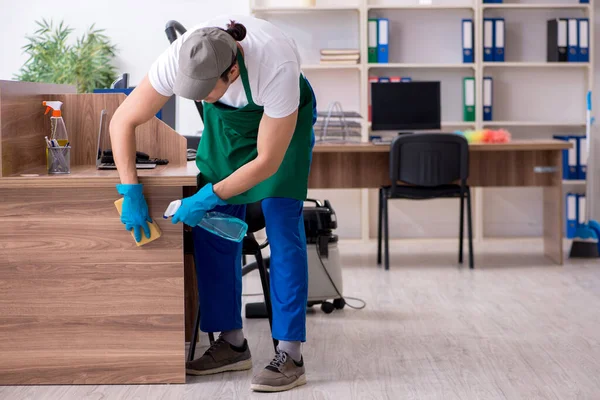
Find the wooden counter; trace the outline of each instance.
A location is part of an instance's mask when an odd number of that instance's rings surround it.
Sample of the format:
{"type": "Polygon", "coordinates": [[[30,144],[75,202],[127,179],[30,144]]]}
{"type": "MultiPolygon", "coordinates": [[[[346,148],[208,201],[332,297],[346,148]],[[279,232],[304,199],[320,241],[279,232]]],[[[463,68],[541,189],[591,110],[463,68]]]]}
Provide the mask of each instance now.
{"type": "MultiPolygon", "coordinates": [[[[469,144],[470,151],[523,151],[532,150],[536,151],[541,150],[560,150],[569,148],[570,144],[568,142],[556,140],[514,140],[508,143],[489,144],[479,143],[469,144]]],[[[327,153],[366,152],[385,153],[389,152],[389,145],[376,145],[369,143],[330,144],[326,143],[319,143],[314,150],[315,153],[327,153]]]]}
{"type": "Polygon", "coordinates": [[[170,159],[170,165],[141,173],[150,214],[160,225],[162,238],[139,248],[121,222],[113,202],[120,197],[115,188],[117,171],[98,171],[92,165],[97,144],[98,122],[101,109],[107,109],[109,118],[125,97],[121,94],[77,95],[70,86],[0,82],[0,385],[27,384],[102,384],[185,383],[184,278],[183,227],[161,219],[162,213],[171,201],[182,197],[187,183],[195,186],[194,171],[189,171],[185,156],[185,139],[156,118],[136,129],[136,144],[151,156],[170,159]],[[72,148],[70,175],[48,176],[45,171],[45,137],[49,130],[48,116],[44,117],[42,100],[61,100],[72,148]]]}
{"type": "MultiPolygon", "coordinates": [[[[43,167],[38,167],[4,178],[0,179],[0,188],[16,188],[25,186],[43,188],[69,188],[100,187],[113,188],[120,182],[117,170],[97,170],[95,166],[73,166],[69,175],[48,175],[43,167]]],[[[158,166],[154,169],[148,170],[138,170],[139,181],[146,186],[178,187],[187,186],[196,186],[196,178],[198,170],[194,161],[190,161],[181,166],[166,165],[158,166]]]]}

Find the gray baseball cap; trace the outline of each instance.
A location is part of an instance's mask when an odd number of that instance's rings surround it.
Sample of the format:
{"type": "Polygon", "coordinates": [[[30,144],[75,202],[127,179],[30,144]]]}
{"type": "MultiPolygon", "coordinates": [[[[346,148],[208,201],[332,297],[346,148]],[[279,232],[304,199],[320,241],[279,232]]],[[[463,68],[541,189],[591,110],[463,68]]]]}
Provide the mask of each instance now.
{"type": "Polygon", "coordinates": [[[213,90],[222,73],[231,65],[233,57],[237,52],[237,45],[235,39],[225,31],[215,27],[200,29],[190,35],[181,46],[179,57],[179,67],[173,90],[176,95],[193,100],[202,100],[213,90]]]}

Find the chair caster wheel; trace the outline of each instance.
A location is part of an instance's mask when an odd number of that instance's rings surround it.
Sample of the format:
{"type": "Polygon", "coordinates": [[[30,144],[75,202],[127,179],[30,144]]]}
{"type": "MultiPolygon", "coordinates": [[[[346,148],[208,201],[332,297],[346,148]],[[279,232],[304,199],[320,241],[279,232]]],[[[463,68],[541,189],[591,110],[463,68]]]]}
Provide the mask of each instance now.
{"type": "Polygon", "coordinates": [[[329,302],[323,302],[321,305],[321,309],[324,313],[329,314],[333,312],[335,308],[333,304],[329,302]]]}
{"type": "Polygon", "coordinates": [[[333,306],[336,307],[334,308],[340,310],[344,308],[346,304],[345,299],[341,298],[337,299],[336,298],[333,302],[333,306]]]}

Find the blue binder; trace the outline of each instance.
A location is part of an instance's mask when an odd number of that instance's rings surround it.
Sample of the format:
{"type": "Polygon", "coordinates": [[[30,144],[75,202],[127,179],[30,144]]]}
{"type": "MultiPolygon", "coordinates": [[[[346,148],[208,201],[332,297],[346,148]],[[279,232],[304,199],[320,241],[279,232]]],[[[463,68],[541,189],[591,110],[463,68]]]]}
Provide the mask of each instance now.
{"type": "Polygon", "coordinates": [[[494,34],[493,32],[494,39],[494,43],[493,50],[494,52],[493,61],[497,62],[501,62],[505,61],[505,22],[504,18],[494,18],[494,34]]]}
{"type": "Polygon", "coordinates": [[[377,59],[378,63],[389,63],[389,19],[385,18],[378,18],[378,46],[377,59]]]}
{"type": "Polygon", "coordinates": [[[379,77],[379,78],[378,82],[381,83],[388,83],[390,82],[390,78],[388,77],[379,77]]]}
{"type": "Polygon", "coordinates": [[[473,19],[462,19],[462,39],[463,59],[463,63],[474,63],[474,48],[473,44],[474,42],[474,38],[473,19]]]}
{"type": "Polygon", "coordinates": [[[582,180],[586,179],[588,153],[587,148],[587,140],[585,136],[576,136],[577,144],[577,178],[582,180]]]}
{"type": "Polygon", "coordinates": [[[568,39],[567,48],[567,62],[577,62],[579,57],[578,42],[579,41],[578,28],[579,24],[577,19],[572,18],[568,19],[567,26],[568,24],[567,35],[568,39]]]}
{"type": "Polygon", "coordinates": [[[585,216],[586,201],[585,194],[578,194],[576,195],[577,203],[577,207],[576,211],[577,215],[577,220],[576,226],[580,226],[584,224],[586,219],[585,216]]]}
{"type": "Polygon", "coordinates": [[[411,77],[402,77],[401,80],[401,82],[410,82],[412,81],[411,77]]]}
{"type": "Polygon", "coordinates": [[[483,35],[484,53],[483,58],[484,62],[492,62],[494,59],[494,40],[495,42],[494,33],[494,20],[490,18],[484,18],[484,29],[483,35]]]}
{"type": "Polygon", "coordinates": [[[493,115],[493,81],[492,77],[485,76],[483,82],[483,117],[484,121],[492,121],[493,115]]]}
{"type": "Polygon", "coordinates": [[[566,196],[565,208],[566,222],[566,237],[570,239],[574,237],[576,232],[577,226],[577,208],[578,206],[577,195],[573,193],[567,193],[566,196]]]}
{"type": "Polygon", "coordinates": [[[582,18],[578,20],[578,62],[589,62],[589,18],[582,18]]]}

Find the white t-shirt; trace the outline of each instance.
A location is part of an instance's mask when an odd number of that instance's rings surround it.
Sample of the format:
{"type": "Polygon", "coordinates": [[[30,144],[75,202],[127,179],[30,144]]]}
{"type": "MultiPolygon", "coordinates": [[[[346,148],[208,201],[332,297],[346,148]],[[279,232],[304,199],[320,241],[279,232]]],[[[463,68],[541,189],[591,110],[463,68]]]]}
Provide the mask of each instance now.
{"type": "MultiPolygon", "coordinates": [[[[234,16],[226,15],[206,22],[189,30],[169,46],[152,65],[148,74],[150,83],[157,92],[165,96],[172,96],[174,83],[178,70],[178,57],[182,44],[192,32],[203,27],[215,26],[226,29],[228,21],[233,20],[244,25],[248,31],[244,40],[239,42],[244,51],[244,58],[248,73],[253,102],[258,105],[264,107],[264,113],[273,118],[280,118],[290,115],[298,108],[300,99],[299,79],[301,72],[301,61],[295,42],[282,31],[270,22],[250,16],[234,16]]],[[[230,86],[225,94],[219,101],[230,106],[239,108],[248,104],[240,75],[230,86]]]]}

